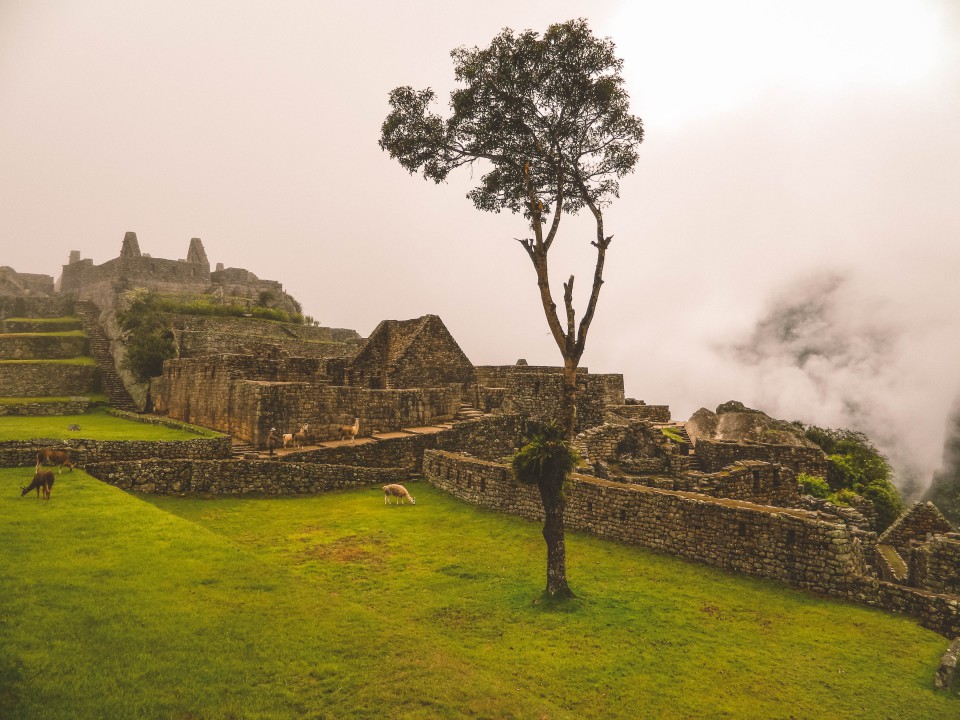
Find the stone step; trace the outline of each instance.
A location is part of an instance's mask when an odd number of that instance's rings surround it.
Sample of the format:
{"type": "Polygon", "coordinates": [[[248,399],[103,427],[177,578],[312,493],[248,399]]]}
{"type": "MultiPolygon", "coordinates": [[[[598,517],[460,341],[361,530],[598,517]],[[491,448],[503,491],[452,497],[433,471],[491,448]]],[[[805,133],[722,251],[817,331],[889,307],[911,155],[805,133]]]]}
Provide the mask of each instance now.
{"type": "Polygon", "coordinates": [[[101,370],[101,377],[105,392],[113,406],[119,409],[135,412],[138,410],[117,371],[108,340],[99,322],[99,310],[96,305],[88,301],[77,301],[75,308],[76,314],[80,318],[89,340],[90,356],[94,358],[101,370]]]}

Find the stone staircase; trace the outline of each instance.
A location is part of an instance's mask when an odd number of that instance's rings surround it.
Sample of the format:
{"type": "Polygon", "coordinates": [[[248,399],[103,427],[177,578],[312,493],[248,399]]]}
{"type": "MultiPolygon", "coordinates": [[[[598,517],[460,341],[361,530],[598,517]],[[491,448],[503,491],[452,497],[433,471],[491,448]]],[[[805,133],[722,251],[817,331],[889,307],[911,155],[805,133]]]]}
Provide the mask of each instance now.
{"type": "Polygon", "coordinates": [[[78,301],[75,305],[75,313],[81,320],[89,342],[89,352],[96,362],[101,372],[101,379],[104,391],[111,403],[115,408],[132,412],[139,412],[117,371],[110,347],[110,343],[105,334],[99,321],[100,312],[96,305],[89,301],[78,301]]]}
{"type": "Polygon", "coordinates": [[[456,416],[455,420],[465,420],[478,418],[484,416],[483,412],[472,405],[465,403],[461,403],[460,407],[456,416]]]}

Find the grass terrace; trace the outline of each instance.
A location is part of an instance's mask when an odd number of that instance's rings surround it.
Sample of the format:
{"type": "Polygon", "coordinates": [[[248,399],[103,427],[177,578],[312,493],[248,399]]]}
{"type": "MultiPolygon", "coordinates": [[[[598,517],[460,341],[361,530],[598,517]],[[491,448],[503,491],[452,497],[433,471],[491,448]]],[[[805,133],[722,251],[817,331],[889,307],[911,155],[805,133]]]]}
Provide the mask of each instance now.
{"type": "Polygon", "coordinates": [[[78,356],[80,357],[57,359],[26,359],[0,360],[0,366],[6,365],[43,364],[95,366],[96,362],[92,357],[86,356],[78,356]]]}
{"type": "Polygon", "coordinates": [[[96,408],[85,414],[50,416],[0,416],[0,441],[15,440],[31,440],[35,438],[53,439],[128,440],[132,441],[159,440],[187,440],[199,437],[215,437],[220,434],[208,429],[183,423],[161,425],[129,419],[112,414],[105,408],[96,408]],[[73,423],[82,428],[78,431],[67,430],[73,423]]]}
{"type": "Polygon", "coordinates": [[[569,576],[579,599],[560,605],[536,602],[543,581],[544,548],[538,525],[472,507],[419,482],[410,485],[417,506],[385,506],[379,487],[295,498],[208,499],[134,496],[98,482],[78,471],[57,476],[50,502],[18,495],[29,469],[0,470],[0,717],[7,718],[541,718],[859,718],[960,719],[960,694],[933,691],[933,673],[948,641],[907,618],[792,591],[785,587],[574,533],[567,537],[569,576]]]}

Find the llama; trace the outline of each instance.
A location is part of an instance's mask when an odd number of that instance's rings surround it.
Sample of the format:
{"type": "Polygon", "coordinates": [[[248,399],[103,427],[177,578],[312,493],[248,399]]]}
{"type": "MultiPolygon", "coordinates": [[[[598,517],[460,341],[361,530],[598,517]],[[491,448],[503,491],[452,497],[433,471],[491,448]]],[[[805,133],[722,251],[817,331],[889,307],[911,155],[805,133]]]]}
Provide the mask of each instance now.
{"type": "Polygon", "coordinates": [[[51,470],[38,470],[29,486],[25,487],[21,487],[21,497],[25,496],[30,490],[36,489],[38,499],[42,489],[44,500],[49,500],[55,477],[51,470]]]}
{"type": "Polygon", "coordinates": [[[349,426],[337,426],[336,429],[339,440],[343,440],[350,438],[351,442],[355,443],[355,438],[359,430],[359,418],[355,417],[353,425],[349,426]]]}
{"type": "Polygon", "coordinates": [[[397,499],[397,504],[402,504],[408,499],[412,505],[415,505],[415,498],[412,497],[403,485],[395,484],[389,484],[382,487],[385,495],[385,505],[388,504],[388,498],[393,497],[397,499]]]}
{"type": "Polygon", "coordinates": [[[293,443],[295,448],[301,448],[307,444],[309,429],[309,424],[303,424],[299,431],[293,434],[293,443]]]}
{"type": "Polygon", "coordinates": [[[285,433],[282,437],[283,442],[281,446],[285,449],[292,445],[294,441],[294,433],[285,433]]]}
{"type": "Polygon", "coordinates": [[[59,450],[49,447],[38,450],[37,455],[36,471],[39,472],[42,465],[47,464],[55,466],[59,466],[59,473],[65,464],[69,467],[71,473],[75,464],[72,460],[69,450],[59,450]]]}

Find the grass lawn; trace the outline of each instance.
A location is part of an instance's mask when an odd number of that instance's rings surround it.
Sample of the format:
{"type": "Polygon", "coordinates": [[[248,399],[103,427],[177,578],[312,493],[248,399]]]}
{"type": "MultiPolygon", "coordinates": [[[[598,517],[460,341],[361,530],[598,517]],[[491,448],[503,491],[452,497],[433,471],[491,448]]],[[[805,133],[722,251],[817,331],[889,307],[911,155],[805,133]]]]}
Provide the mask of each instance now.
{"type": "Polygon", "coordinates": [[[79,396],[40,396],[32,397],[12,396],[0,397],[0,405],[16,405],[32,403],[62,403],[74,400],[82,400],[93,402],[107,403],[109,401],[106,394],[96,393],[79,396]]]}
{"type": "Polygon", "coordinates": [[[191,426],[195,431],[145,423],[114,416],[101,409],[94,409],[87,413],[78,415],[42,416],[0,416],[0,441],[13,440],[29,440],[37,438],[62,439],[123,440],[185,440],[200,437],[213,437],[218,434],[208,429],[191,426]],[[71,431],[67,429],[70,424],[80,425],[80,431],[71,431]]]}
{"type": "Polygon", "coordinates": [[[0,360],[0,365],[27,364],[44,364],[67,365],[96,366],[96,362],[92,357],[86,356],[80,356],[72,358],[52,359],[28,359],[0,360]]]}
{"type": "Polygon", "coordinates": [[[0,339],[7,338],[40,337],[84,337],[86,332],[81,329],[45,332],[2,333],[0,333],[0,339]]]}
{"type": "Polygon", "coordinates": [[[49,502],[18,495],[29,470],[0,470],[0,715],[4,718],[787,718],[960,718],[960,694],[933,691],[933,673],[948,641],[904,617],[797,593],[786,588],[582,535],[568,535],[569,577],[580,599],[559,607],[534,602],[544,581],[544,546],[536,525],[466,505],[420,482],[411,486],[417,506],[385,507],[378,487],[298,498],[195,499],[131,496],[78,472],[58,476],[49,502]]]}

